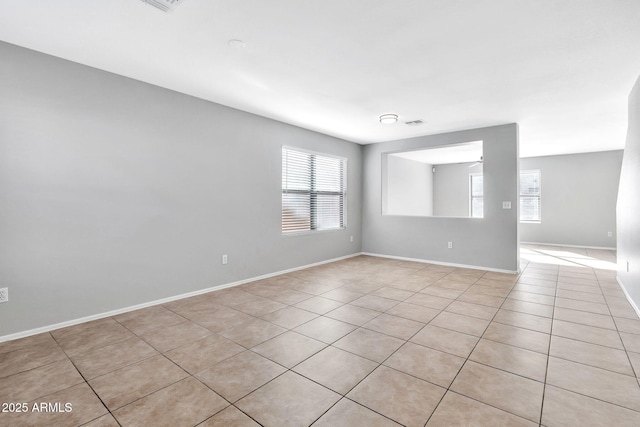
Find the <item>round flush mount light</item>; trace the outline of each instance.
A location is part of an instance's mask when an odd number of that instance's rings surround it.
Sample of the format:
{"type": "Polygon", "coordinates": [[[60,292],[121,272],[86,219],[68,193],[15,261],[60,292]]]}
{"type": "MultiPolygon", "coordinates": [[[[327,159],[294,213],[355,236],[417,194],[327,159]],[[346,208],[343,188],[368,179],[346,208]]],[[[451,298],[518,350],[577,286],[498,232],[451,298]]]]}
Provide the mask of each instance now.
{"type": "Polygon", "coordinates": [[[233,48],[242,49],[246,47],[247,46],[246,42],[243,41],[238,39],[232,39],[228,41],[228,45],[233,48]]]}
{"type": "Polygon", "coordinates": [[[398,115],[394,114],[384,114],[379,117],[379,119],[380,123],[385,124],[392,124],[396,123],[398,119],[398,115]]]}

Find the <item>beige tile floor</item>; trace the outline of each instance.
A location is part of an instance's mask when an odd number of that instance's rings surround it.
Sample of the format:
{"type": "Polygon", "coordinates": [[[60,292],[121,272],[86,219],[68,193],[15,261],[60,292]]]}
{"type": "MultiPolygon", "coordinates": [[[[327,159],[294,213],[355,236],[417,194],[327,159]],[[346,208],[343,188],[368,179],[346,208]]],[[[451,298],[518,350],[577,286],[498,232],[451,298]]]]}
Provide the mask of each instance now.
{"type": "Polygon", "coordinates": [[[78,426],[395,426],[640,426],[640,321],[615,281],[615,255],[609,251],[537,246],[523,246],[521,276],[361,256],[162,305],[0,344],[0,403],[26,403],[30,413],[0,413],[0,426],[78,426]],[[72,412],[33,412],[33,403],[72,403],[72,412]]]}

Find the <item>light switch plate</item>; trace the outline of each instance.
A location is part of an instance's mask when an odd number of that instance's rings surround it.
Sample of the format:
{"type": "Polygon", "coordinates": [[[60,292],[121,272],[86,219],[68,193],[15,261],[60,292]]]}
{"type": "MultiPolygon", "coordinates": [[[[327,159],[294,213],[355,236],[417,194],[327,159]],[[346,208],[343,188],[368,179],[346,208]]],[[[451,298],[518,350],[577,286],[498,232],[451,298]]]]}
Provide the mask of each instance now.
{"type": "Polygon", "coordinates": [[[502,209],[511,209],[511,202],[509,201],[503,201],[502,207],[504,208],[502,209]]]}

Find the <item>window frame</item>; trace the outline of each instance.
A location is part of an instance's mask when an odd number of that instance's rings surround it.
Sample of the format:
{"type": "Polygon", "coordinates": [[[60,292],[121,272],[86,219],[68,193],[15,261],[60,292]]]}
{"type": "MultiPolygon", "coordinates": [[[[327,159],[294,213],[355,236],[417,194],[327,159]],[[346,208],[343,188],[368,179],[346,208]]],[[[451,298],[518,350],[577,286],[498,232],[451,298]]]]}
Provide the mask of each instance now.
{"type": "Polygon", "coordinates": [[[542,186],[541,171],[538,169],[531,169],[529,170],[521,170],[519,173],[519,194],[520,222],[523,223],[537,224],[541,223],[542,215],[542,196],[542,186]],[[523,195],[522,193],[521,180],[522,174],[533,174],[533,173],[537,174],[539,183],[539,190],[537,195],[523,195]],[[528,198],[538,198],[538,218],[531,220],[522,220],[522,203],[523,197],[528,198]]]}
{"type": "Polygon", "coordinates": [[[476,219],[480,219],[484,218],[484,184],[483,189],[482,196],[473,196],[473,181],[474,177],[483,176],[483,172],[477,172],[475,173],[469,173],[469,218],[476,219]],[[482,216],[473,216],[473,203],[474,199],[482,199],[483,203],[482,216]]]}
{"type": "MultiPolygon", "coordinates": [[[[519,172],[518,176],[519,180],[518,183],[519,197],[518,202],[519,212],[518,219],[520,223],[526,223],[537,224],[541,223],[542,215],[541,195],[542,195],[541,171],[538,169],[532,169],[530,170],[524,170],[519,172]],[[538,175],[539,187],[538,195],[522,195],[521,178],[522,174],[528,174],[536,173],[538,175]],[[537,198],[539,207],[538,212],[538,218],[533,220],[522,220],[522,198],[537,198]]],[[[476,176],[482,176],[483,172],[469,173],[469,218],[484,218],[484,211],[482,217],[473,217],[473,200],[478,198],[483,199],[484,197],[484,187],[482,196],[473,196],[472,187],[473,189],[473,178],[476,176]]]]}
{"type": "Polygon", "coordinates": [[[308,150],[296,147],[283,145],[281,148],[281,232],[282,236],[292,236],[305,234],[322,233],[343,230],[347,228],[347,206],[348,194],[347,187],[348,165],[348,158],[340,156],[308,150]],[[285,188],[284,183],[285,166],[284,161],[285,150],[293,152],[303,153],[310,156],[309,175],[308,181],[310,185],[309,190],[293,190],[285,188]],[[284,194],[309,194],[309,228],[284,231],[284,220],[283,215],[285,207],[284,194]],[[315,189],[318,178],[316,171],[317,159],[319,157],[330,159],[334,159],[340,161],[342,166],[342,172],[338,180],[341,184],[342,191],[335,191],[319,190],[315,189]],[[332,196],[340,196],[339,211],[338,217],[340,225],[339,227],[323,228],[318,228],[318,197],[323,195],[332,196]]]}

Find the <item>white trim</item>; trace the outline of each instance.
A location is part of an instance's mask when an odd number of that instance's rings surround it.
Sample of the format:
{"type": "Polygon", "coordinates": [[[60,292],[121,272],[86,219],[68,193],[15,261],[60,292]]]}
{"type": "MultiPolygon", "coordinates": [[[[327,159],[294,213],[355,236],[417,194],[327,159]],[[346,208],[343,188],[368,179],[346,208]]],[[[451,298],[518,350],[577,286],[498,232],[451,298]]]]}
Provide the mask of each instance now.
{"type": "Polygon", "coordinates": [[[587,246],[579,245],[557,244],[548,243],[534,242],[520,242],[520,244],[535,245],[551,246],[560,247],[565,247],[580,248],[589,249],[610,250],[614,251],[617,249],[614,247],[607,247],[587,246]]]}
{"type": "Polygon", "coordinates": [[[469,218],[480,219],[484,219],[484,204],[483,206],[483,211],[481,217],[473,217],[473,198],[480,198],[484,199],[484,190],[482,196],[474,196],[472,191],[473,187],[473,178],[479,176],[483,176],[483,172],[476,172],[472,173],[469,173],[469,218]]]}
{"type": "Polygon", "coordinates": [[[344,227],[328,229],[305,230],[294,231],[288,232],[282,232],[280,237],[286,238],[298,236],[311,235],[322,233],[327,233],[346,230],[347,228],[345,225],[344,227]]]}
{"type": "Polygon", "coordinates": [[[349,158],[329,153],[317,151],[310,150],[302,148],[286,145],[282,145],[281,147],[288,150],[302,152],[308,154],[328,157],[338,159],[344,160],[346,162],[349,158]]]}
{"type": "Polygon", "coordinates": [[[640,309],[633,300],[627,291],[625,287],[619,277],[620,276],[616,276],[616,280],[625,295],[626,298],[635,311],[638,316],[639,318],[640,316],[640,309]]]}
{"type": "Polygon", "coordinates": [[[487,271],[504,273],[511,274],[519,274],[519,271],[500,269],[478,266],[445,262],[439,261],[413,258],[379,254],[363,252],[362,255],[385,258],[407,261],[432,264],[439,265],[448,266],[460,268],[464,268],[487,271]]]}
{"type": "Polygon", "coordinates": [[[339,261],[350,258],[362,255],[362,253],[356,253],[344,256],[276,272],[237,281],[191,292],[123,308],[58,323],[28,330],[3,336],[0,336],[0,343],[3,342],[26,337],[86,322],[100,319],[132,311],[199,295],[236,286],[254,281],[261,280],[316,266],[339,261]]]}

